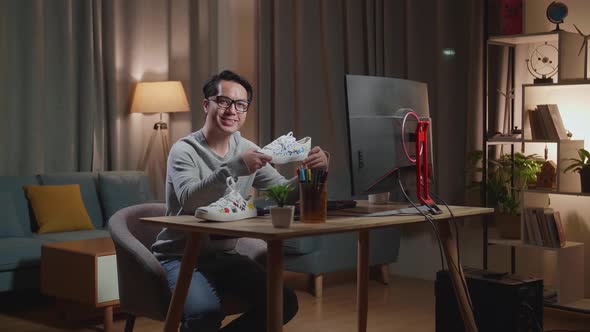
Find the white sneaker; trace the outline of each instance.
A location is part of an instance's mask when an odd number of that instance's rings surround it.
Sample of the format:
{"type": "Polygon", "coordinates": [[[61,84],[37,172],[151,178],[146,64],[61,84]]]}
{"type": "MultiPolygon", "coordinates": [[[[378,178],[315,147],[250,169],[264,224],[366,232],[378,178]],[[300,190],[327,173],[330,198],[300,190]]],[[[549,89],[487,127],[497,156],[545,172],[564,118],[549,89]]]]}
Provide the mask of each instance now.
{"type": "Polygon", "coordinates": [[[195,215],[198,218],[214,221],[232,221],[256,217],[258,212],[251,201],[246,201],[238,191],[234,180],[231,176],[226,179],[227,186],[231,189],[230,192],[218,200],[205,207],[200,207],[196,210],[195,215]]]}
{"type": "Polygon", "coordinates": [[[297,141],[292,132],[289,133],[278,138],[258,151],[272,157],[272,163],[277,164],[283,164],[296,161],[300,161],[306,158],[311,148],[311,137],[306,137],[297,141]]]}

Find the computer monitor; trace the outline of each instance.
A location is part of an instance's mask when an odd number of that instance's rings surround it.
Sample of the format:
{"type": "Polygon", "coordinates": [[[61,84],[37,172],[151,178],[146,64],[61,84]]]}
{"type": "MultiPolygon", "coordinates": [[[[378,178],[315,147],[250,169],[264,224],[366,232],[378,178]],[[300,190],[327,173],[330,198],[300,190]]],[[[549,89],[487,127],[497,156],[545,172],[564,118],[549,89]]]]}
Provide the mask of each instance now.
{"type": "MultiPolygon", "coordinates": [[[[346,75],[346,91],[349,146],[349,157],[351,173],[351,181],[352,195],[357,196],[385,192],[397,191],[399,186],[396,169],[406,170],[408,182],[415,188],[415,163],[409,159],[416,158],[415,138],[415,132],[418,121],[415,117],[407,117],[404,123],[404,116],[411,111],[416,113],[420,119],[429,119],[429,108],[427,87],[426,83],[394,78],[352,75],[346,75]]],[[[429,174],[432,178],[432,154],[431,125],[428,130],[429,174]]]]}

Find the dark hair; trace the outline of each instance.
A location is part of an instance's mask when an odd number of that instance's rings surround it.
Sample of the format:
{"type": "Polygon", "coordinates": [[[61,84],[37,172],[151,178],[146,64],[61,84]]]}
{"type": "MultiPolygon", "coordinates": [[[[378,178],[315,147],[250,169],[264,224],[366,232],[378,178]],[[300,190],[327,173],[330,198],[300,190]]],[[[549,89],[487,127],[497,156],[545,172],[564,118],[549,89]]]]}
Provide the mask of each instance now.
{"type": "Polygon", "coordinates": [[[247,92],[248,101],[251,101],[253,92],[252,88],[250,84],[246,79],[235,73],[229,70],[225,70],[220,73],[213,76],[204,84],[203,89],[203,93],[206,99],[212,96],[215,96],[219,93],[218,88],[220,81],[230,81],[235,82],[243,86],[247,92]]]}

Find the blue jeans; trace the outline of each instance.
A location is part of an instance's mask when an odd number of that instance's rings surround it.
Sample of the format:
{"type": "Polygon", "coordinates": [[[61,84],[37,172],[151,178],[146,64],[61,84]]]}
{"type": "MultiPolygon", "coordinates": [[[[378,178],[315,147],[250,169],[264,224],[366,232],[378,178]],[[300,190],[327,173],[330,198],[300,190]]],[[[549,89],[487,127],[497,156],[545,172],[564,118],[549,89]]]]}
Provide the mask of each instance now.
{"type": "MultiPolygon", "coordinates": [[[[194,331],[205,332],[219,331],[222,321],[225,317],[218,294],[230,294],[241,299],[248,304],[248,311],[244,313],[222,329],[223,332],[252,331],[266,331],[266,273],[263,267],[248,257],[239,254],[218,253],[199,257],[196,269],[193,273],[184,308],[184,313],[181,328],[182,332],[194,331]]],[[[298,303],[296,295],[291,289],[283,288],[283,320],[285,324],[294,317],[298,310],[298,303]]],[[[171,289],[175,287],[180,267],[180,260],[168,260],[160,262],[167,274],[168,283],[171,289]]]]}

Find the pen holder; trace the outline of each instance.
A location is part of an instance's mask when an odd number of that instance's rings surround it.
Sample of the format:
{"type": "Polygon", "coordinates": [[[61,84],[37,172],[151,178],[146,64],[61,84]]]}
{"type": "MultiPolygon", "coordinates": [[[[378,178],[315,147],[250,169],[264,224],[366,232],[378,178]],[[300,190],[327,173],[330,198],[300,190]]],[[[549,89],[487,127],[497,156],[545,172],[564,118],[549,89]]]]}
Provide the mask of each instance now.
{"type": "Polygon", "coordinates": [[[322,223],[326,222],[327,216],[327,183],[320,183],[316,184],[312,183],[299,183],[300,207],[300,223],[322,223]]]}

